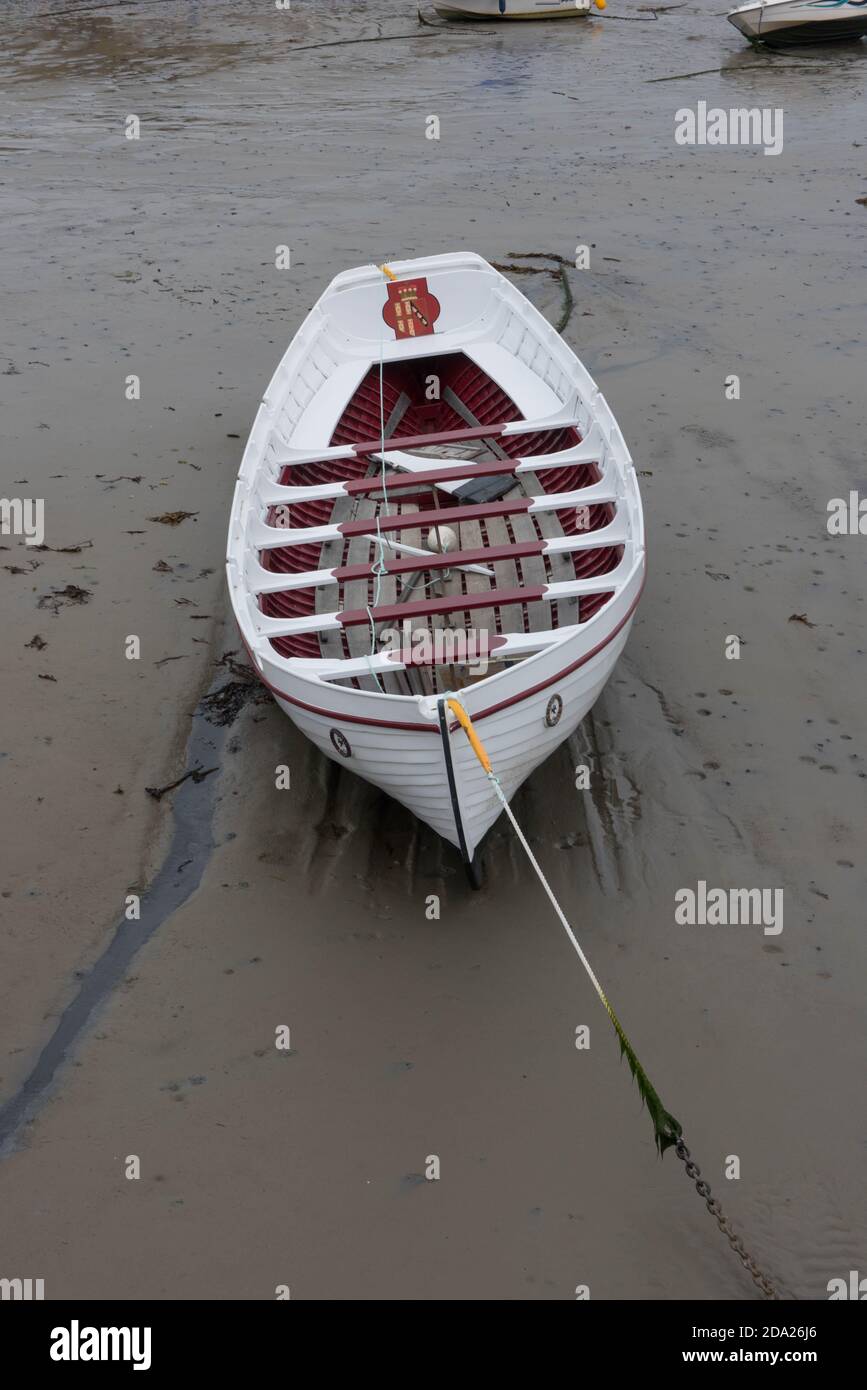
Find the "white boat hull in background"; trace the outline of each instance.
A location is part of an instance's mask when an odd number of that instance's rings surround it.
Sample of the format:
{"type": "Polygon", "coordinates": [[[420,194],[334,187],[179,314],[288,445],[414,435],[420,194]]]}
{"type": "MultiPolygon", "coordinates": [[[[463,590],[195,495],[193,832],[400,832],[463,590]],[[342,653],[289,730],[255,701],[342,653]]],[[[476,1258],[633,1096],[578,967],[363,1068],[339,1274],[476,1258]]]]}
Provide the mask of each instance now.
{"type": "Polygon", "coordinates": [[[518,19],[565,18],[587,15],[591,6],[591,0],[506,0],[503,6],[500,0],[434,0],[434,7],[439,14],[447,18],[518,19]]]}
{"type": "Polygon", "coordinates": [[[857,39],[867,34],[867,0],[769,0],[769,3],[747,4],[727,14],[728,21],[748,39],[773,43],[808,44],[818,42],[841,41],[857,39]]]}

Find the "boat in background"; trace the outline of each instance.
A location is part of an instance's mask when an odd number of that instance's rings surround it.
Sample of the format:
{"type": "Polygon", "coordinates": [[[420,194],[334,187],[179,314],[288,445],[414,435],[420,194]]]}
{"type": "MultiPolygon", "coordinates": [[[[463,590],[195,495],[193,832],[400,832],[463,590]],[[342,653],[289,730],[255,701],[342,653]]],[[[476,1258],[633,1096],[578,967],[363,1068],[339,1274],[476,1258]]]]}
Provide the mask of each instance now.
{"type": "Polygon", "coordinates": [[[585,368],[544,316],[498,271],[475,253],[456,253],[346,271],[331,282],[295,335],[265,394],[244,452],[232,506],[226,572],[235,616],[256,671],[289,717],[325,755],[379,787],[460,849],[475,887],[479,883],[476,847],[502,810],[501,802],[447,703],[456,696],[480,733],[506,798],[574,731],[601,692],[626,642],[645,579],[643,511],[634,465],[607,402],[585,368]]]}
{"type": "MultiPolygon", "coordinates": [[[[435,11],[445,18],[474,19],[531,19],[579,17],[590,12],[591,0],[433,0],[435,11]]],[[[605,0],[595,0],[598,9],[605,9],[605,0]]]]}
{"type": "Polygon", "coordinates": [[[802,44],[859,39],[867,34],[867,0],[759,0],[759,2],[742,5],[727,14],[728,21],[750,40],[774,44],[802,44]]]}

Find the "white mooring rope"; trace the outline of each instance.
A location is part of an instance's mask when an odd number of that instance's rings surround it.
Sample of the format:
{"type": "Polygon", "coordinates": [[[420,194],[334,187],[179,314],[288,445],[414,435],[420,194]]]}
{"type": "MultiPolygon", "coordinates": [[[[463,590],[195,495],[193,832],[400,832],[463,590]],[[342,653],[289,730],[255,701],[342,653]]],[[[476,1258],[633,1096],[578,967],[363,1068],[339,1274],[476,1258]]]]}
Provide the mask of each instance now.
{"type": "Polygon", "coordinates": [[[491,771],[486,774],[493,785],[507,816],[559,919],[572,945],[587,973],[603,1005],[610,1013],[610,1006],[603,990],[588,960],[525,837],[495,774],[491,771]]]}
{"type": "Polygon", "coordinates": [[[446,695],[445,700],[466,734],[474,753],[491,784],[552,906],[611,1021],[640,1093],[653,1121],[655,1142],[660,1155],[673,1146],[686,1172],[732,1249],[765,1297],[776,1300],[781,1297],[780,1291],[756,1263],[729,1222],[685,1144],[680,1124],[664,1107],[632,1047],[561,907],[531,849],[508,802],[485,749],[473,726],[471,718],[458,699],[446,695]]]}

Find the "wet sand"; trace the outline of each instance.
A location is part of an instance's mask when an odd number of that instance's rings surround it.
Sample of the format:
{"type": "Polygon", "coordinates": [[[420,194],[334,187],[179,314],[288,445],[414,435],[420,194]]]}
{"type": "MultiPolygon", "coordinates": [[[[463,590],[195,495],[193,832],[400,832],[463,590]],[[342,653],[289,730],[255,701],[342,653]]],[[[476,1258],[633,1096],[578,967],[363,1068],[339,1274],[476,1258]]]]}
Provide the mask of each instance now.
{"type": "MultiPolygon", "coordinates": [[[[657,19],[615,0],[604,17],[564,26],[421,28],[412,6],[311,4],[281,16],[253,3],[13,4],[1,61],[5,342],[0,395],[5,495],[45,497],[47,545],[93,544],[75,553],[37,552],[5,535],[0,588],[7,634],[0,1103],[13,1106],[87,973],[115,938],[127,893],[202,870],[197,891],[162,916],[17,1125],[0,1162],[0,1276],[44,1277],[47,1297],[270,1298],[281,1283],[297,1298],[568,1299],[585,1283],[594,1298],[752,1298],[754,1291],[670,1153],[662,1163],[608,1023],[502,823],[487,841],[485,891],[471,895],[453,852],[376,792],[323,762],[271,703],[249,704],[224,735],[217,774],[182,791],[183,835],[175,834],[173,801],[145,794],[184,773],[193,711],[237,645],[220,570],[234,474],[262,390],[300,318],[337,270],[371,261],[470,247],[492,260],[591,245],[591,269],[570,274],[576,304],[565,334],[606,392],[643,476],[650,576],[624,660],[581,733],[528,782],[514,807],[655,1084],[748,1247],[791,1294],[823,1298],[828,1280],[863,1267],[864,872],[865,779],[863,537],[828,537],[827,500],[867,486],[863,453],[864,158],[860,130],[867,44],[814,56],[754,54],[705,0],[657,19]],[[773,105],[785,110],[784,153],[676,146],[673,113],[700,100],[719,106],[773,105]],[[674,892],[697,883],[785,889],[785,929],[675,926],[674,892]],[[37,606],[70,584],[90,591],[86,603],[37,606]],[[573,790],[577,762],[595,768],[593,795],[573,790]],[[174,528],[148,519],[180,509],[196,514],[174,528]],[[273,769],[290,764],[292,791],[274,791],[273,769]],[[274,246],[291,246],[292,269],[274,270],[274,246]],[[427,894],[442,895],[441,921],[426,920],[427,894]],[[123,139],[129,113],[142,118],[141,140],[123,139]],[[441,117],[440,142],[423,138],[429,113],[441,117]],[[127,374],[141,377],[141,400],[124,399],[127,374]],[[741,375],[741,400],[724,399],[729,373],[741,375]],[[280,1024],[291,1026],[291,1053],[273,1045],[280,1024]],[[739,662],[723,654],[730,633],[744,641],[739,662]],[[573,1047],[581,1023],[591,1025],[590,1052],[573,1047]],[[124,658],[129,634],[142,638],[141,660],[124,658]],[[124,1179],[129,1154],[141,1157],[141,1180],[124,1179]],[[730,1154],[741,1157],[740,1181],[723,1177],[730,1154]],[[423,1179],[430,1154],[442,1162],[439,1182],[423,1179]],[[180,866],[194,838],[203,862],[180,866]]],[[[560,299],[545,275],[519,281],[557,319],[560,299]]]]}

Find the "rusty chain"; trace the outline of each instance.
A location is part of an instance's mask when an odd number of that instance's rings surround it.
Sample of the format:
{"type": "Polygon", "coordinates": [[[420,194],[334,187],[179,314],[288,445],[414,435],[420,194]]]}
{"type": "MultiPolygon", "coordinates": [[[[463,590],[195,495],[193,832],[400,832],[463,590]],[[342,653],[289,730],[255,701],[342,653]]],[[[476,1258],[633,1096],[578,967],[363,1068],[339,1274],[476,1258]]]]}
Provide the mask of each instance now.
{"type": "Polygon", "coordinates": [[[719,1228],[728,1241],[732,1249],[765,1297],[772,1300],[779,1300],[783,1297],[774,1284],[760,1269],[723,1213],[719,1201],[712,1194],[708,1182],[701,1177],[701,1170],[691,1157],[690,1152],[683,1139],[679,1138],[674,1147],[679,1159],[684,1163],[686,1174],[692,1180],[699,1195],[705,1202],[707,1209],[716,1221],[719,1228]]]}

